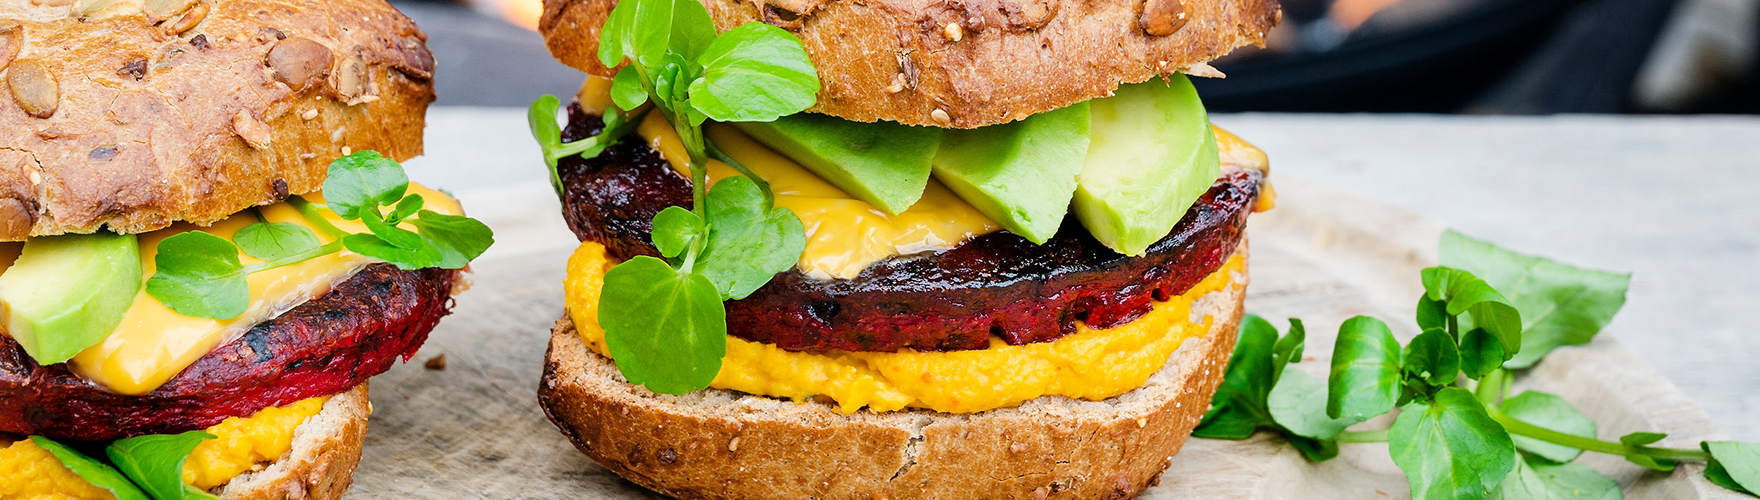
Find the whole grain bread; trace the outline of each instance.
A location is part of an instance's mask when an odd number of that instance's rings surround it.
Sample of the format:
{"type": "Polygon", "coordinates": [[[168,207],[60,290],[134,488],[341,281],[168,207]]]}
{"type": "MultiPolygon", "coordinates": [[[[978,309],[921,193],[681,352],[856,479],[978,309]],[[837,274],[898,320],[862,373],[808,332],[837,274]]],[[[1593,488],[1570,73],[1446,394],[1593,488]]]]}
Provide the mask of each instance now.
{"type": "MultiPolygon", "coordinates": [[[[1199,76],[1221,76],[1205,63],[1247,44],[1263,45],[1266,32],[1280,20],[1281,11],[1274,0],[703,0],[719,30],[726,31],[748,22],[765,22],[791,31],[802,40],[823,84],[813,111],[862,122],[888,120],[912,125],[969,128],[1012,121],[1109,94],[1119,85],[1182,72],[1199,76]]],[[[546,0],[540,26],[552,54],[567,65],[609,78],[615,73],[596,58],[600,27],[617,0],[546,0]]]]}
{"type": "Polygon", "coordinates": [[[352,483],[354,471],[360,460],[371,407],[366,383],[328,400],[320,412],[296,428],[291,452],[262,470],[241,475],[219,489],[219,495],[228,500],[339,500],[352,483]]]}
{"type": "Polygon", "coordinates": [[[612,362],[586,348],[566,315],[555,325],[538,398],[552,421],[582,451],[608,469],[639,485],[682,499],[1038,499],[1131,498],[1155,483],[1208,407],[1235,341],[1247,279],[1243,271],[1232,286],[1200,298],[1193,312],[1214,318],[1206,335],[1187,340],[1143,388],[1099,402],[1044,396],[1016,407],[971,414],[947,414],[922,410],[844,415],[821,402],[792,402],[722,390],[707,390],[679,396],[659,395],[625,382],[612,362]]]}
{"type": "Polygon", "coordinates": [[[425,109],[434,99],[432,79],[435,63],[420,29],[383,0],[58,0],[0,2],[0,241],[19,241],[28,236],[91,232],[104,227],[131,234],[165,227],[178,220],[205,225],[247,208],[320,188],[330,162],[349,151],[374,150],[399,160],[420,154],[425,109]]]}

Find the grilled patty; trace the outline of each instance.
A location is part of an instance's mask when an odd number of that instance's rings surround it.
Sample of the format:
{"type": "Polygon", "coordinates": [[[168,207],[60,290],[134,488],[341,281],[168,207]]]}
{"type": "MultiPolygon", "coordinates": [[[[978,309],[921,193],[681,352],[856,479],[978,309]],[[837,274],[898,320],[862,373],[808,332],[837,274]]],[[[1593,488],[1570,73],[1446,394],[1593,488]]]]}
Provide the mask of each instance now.
{"type": "Polygon", "coordinates": [[[437,269],[402,271],[386,263],[368,266],[323,295],[255,327],[239,339],[221,346],[145,397],[111,394],[69,372],[65,365],[39,366],[11,339],[0,335],[0,432],[43,436],[60,440],[101,442],[148,434],[176,433],[210,427],[229,417],[246,416],[264,408],[287,405],[300,400],[343,392],[388,369],[395,359],[413,356],[441,317],[450,311],[450,293],[457,271],[437,269]]]}
{"type": "MultiPolygon", "coordinates": [[[[1041,246],[1004,230],[975,238],[945,252],[894,257],[879,262],[852,279],[817,280],[795,270],[783,273],[745,299],[727,302],[728,334],[793,350],[895,351],[906,348],[929,351],[985,349],[992,335],[1014,345],[1050,341],[1074,332],[1077,321],[1101,329],[1126,323],[1150,311],[1152,301],[1179,295],[1219,267],[1237,246],[1258,193],[1260,174],[1252,170],[1228,169],[1170,233],[1140,257],[1123,256],[1097,242],[1076,220],[1066,220],[1057,235],[1041,246]]],[[[604,244],[615,257],[659,256],[650,242],[652,216],[667,207],[690,205],[690,181],[673,170],[661,155],[633,134],[593,159],[564,158],[557,167],[564,185],[564,216],[578,237],[604,244]]],[[[601,119],[572,106],[564,140],[580,140],[600,132],[601,119]]]]}

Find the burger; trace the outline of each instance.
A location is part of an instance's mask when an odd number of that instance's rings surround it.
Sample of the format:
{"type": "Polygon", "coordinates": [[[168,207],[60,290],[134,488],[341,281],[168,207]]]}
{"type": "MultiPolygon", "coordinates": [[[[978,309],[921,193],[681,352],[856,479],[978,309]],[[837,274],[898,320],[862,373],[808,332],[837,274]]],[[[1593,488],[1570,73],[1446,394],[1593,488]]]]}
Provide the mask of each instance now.
{"type": "Polygon", "coordinates": [[[351,483],[371,410],[366,379],[415,354],[464,283],[461,273],[492,241],[492,234],[445,193],[409,182],[398,161],[421,154],[425,110],[433,100],[433,58],[415,24],[381,0],[81,0],[0,2],[0,276],[0,499],[339,498],[351,483]]]}
{"type": "Polygon", "coordinates": [[[547,0],[540,26],[553,56],[590,76],[570,103],[547,97],[532,105],[531,127],[552,167],[565,218],[581,242],[567,262],[566,313],[554,327],[539,392],[540,404],[565,436],[598,464],[647,489],[686,499],[901,498],[1125,498],[1154,485],[1207,409],[1234,344],[1247,278],[1246,220],[1272,205],[1266,154],[1211,123],[1187,76],[1222,77],[1206,63],[1242,45],[1260,44],[1280,13],[1275,2],[1256,0],[1057,1],[547,0]]]}

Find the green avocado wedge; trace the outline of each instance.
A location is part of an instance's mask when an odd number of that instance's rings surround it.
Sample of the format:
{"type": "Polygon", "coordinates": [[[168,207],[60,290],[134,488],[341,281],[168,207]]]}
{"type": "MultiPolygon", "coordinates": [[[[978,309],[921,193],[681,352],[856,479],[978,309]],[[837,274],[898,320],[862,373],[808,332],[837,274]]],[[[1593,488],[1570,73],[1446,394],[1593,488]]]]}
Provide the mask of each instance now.
{"type": "Polygon", "coordinates": [[[1164,238],[1220,174],[1218,148],[1205,111],[1193,86],[1184,75],[1174,75],[1167,84],[1157,80],[1119,87],[1114,96],[1090,101],[1091,142],[1072,202],[1076,217],[1098,241],[1123,254],[1142,255],[1150,245],[1164,238]]]}
{"type": "Polygon", "coordinates": [[[969,130],[947,130],[933,164],[933,175],[967,202],[1011,232],[1041,245],[1055,235],[1066,215],[1088,152],[1090,116],[1088,103],[1079,104],[1031,116],[1021,121],[969,130]]]}
{"type": "Polygon", "coordinates": [[[141,288],[143,272],[137,236],[99,232],[95,234],[34,237],[27,240],[19,257],[0,277],[0,307],[6,332],[40,365],[63,363],[81,351],[104,340],[114,331],[141,288]]]}
{"type": "Polygon", "coordinates": [[[931,163],[942,140],[942,129],[927,127],[913,127],[890,122],[863,123],[812,113],[802,113],[780,118],[772,122],[737,122],[735,126],[764,145],[788,157],[844,191],[890,214],[896,215],[906,210],[923,195],[931,170],[931,163]]]}

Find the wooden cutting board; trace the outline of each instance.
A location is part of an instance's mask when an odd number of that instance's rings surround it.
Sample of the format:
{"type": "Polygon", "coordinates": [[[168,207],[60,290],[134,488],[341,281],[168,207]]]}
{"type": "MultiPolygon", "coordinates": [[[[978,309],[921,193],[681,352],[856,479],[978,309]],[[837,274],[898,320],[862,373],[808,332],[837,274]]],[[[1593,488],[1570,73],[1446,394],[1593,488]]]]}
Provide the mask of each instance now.
{"type": "MultiPolygon", "coordinates": [[[[573,245],[547,184],[533,184],[460,195],[497,233],[498,245],[474,265],[474,286],[458,298],[454,314],[442,322],[417,358],[372,381],[374,413],[351,499],[619,499],[660,498],[604,470],[576,451],[544,416],[535,396],[550,326],[561,315],[563,264],[573,245]],[[444,369],[430,369],[425,362],[444,355],[444,369]]],[[[1410,318],[1419,293],[1418,270],[1433,263],[1441,225],[1410,213],[1287,176],[1278,179],[1279,207],[1253,217],[1249,227],[1252,255],[1247,310],[1281,324],[1286,317],[1302,317],[1309,330],[1307,358],[1295,367],[1323,378],[1338,323],[1361,313],[1385,319],[1403,339],[1416,333],[1410,318]]],[[[1308,499],[1410,498],[1403,477],[1388,458],[1385,445],[1345,444],[1340,459],[1311,465],[1279,439],[1262,436],[1244,441],[1189,440],[1161,482],[1143,498],[1308,499]]],[[[1675,437],[1662,444],[1693,447],[1698,440],[1724,437],[1698,407],[1616,341],[1603,337],[1589,346],[1560,349],[1518,381],[1516,389],[1531,388],[1561,395],[1600,424],[1603,440],[1634,431],[1661,431],[1675,437]]],[[[1704,480],[1697,465],[1657,474],[1609,457],[1590,455],[1583,460],[1621,483],[1628,499],[1743,499],[1704,480]]]]}

